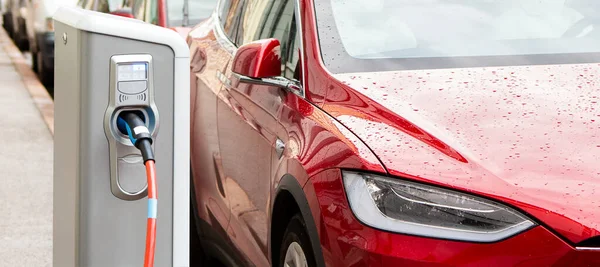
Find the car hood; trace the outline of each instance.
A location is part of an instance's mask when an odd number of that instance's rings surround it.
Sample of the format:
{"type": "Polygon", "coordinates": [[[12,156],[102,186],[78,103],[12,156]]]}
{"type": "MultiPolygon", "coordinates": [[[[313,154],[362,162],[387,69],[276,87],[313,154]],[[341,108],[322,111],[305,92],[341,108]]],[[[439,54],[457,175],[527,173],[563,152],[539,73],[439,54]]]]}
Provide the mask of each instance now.
{"type": "Polygon", "coordinates": [[[487,196],[518,207],[575,244],[600,234],[600,87],[600,66],[595,64],[426,70],[347,74],[336,74],[332,83],[343,89],[329,94],[323,108],[344,124],[366,143],[380,159],[391,175],[430,182],[487,196]]]}

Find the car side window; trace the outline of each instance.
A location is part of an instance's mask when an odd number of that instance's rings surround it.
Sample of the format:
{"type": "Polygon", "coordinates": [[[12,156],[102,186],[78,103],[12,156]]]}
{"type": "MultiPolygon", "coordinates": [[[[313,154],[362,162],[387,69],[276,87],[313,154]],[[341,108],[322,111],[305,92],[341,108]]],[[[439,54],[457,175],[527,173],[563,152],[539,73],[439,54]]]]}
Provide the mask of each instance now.
{"type": "Polygon", "coordinates": [[[257,40],[271,38],[275,38],[279,40],[281,45],[282,66],[282,74],[285,78],[300,80],[300,72],[296,70],[299,63],[299,38],[296,30],[295,15],[295,0],[269,0],[267,1],[248,1],[243,13],[238,30],[237,38],[235,44],[242,45],[257,40]]]}
{"type": "Polygon", "coordinates": [[[294,20],[292,20],[292,25],[290,28],[289,43],[287,52],[286,56],[282,54],[282,76],[291,79],[298,81],[302,81],[301,60],[301,47],[300,34],[297,30],[295,15],[294,16],[294,20]]]}
{"type": "Polygon", "coordinates": [[[244,0],[221,0],[219,4],[219,19],[223,28],[225,33],[231,41],[235,43],[237,33],[238,29],[239,20],[244,6],[244,0]]]}

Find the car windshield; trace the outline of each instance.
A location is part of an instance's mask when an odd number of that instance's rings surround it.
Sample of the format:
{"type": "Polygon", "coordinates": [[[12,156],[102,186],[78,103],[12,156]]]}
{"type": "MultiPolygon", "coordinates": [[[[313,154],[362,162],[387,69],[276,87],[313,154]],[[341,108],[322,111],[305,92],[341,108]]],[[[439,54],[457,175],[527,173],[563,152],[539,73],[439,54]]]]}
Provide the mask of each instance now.
{"type": "Polygon", "coordinates": [[[185,0],[167,0],[168,10],[168,18],[170,26],[192,26],[209,17],[215,7],[218,0],[188,0],[188,21],[187,25],[183,25],[183,17],[184,13],[183,9],[185,0]]]}
{"type": "Polygon", "coordinates": [[[584,62],[600,62],[600,1],[594,0],[367,0],[315,0],[315,6],[322,57],[327,67],[334,73],[349,72],[462,67],[573,63],[584,62]]]}

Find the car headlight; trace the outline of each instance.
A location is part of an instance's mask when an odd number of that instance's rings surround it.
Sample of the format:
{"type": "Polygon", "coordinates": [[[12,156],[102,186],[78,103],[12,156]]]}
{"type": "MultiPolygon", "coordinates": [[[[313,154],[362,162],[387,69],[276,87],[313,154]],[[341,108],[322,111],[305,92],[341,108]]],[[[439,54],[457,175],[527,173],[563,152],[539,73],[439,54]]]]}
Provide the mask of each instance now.
{"type": "Polygon", "coordinates": [[[510,207],[479,197],[463,193],[418,183],[381,177],[376,175],[343,171],[343,179],[350,206],[356,217],[365,224],[378,229],[399,233],[436,238],[476,242],[495,242],[509,237],[535,226],[534,222],[510,207]]]}

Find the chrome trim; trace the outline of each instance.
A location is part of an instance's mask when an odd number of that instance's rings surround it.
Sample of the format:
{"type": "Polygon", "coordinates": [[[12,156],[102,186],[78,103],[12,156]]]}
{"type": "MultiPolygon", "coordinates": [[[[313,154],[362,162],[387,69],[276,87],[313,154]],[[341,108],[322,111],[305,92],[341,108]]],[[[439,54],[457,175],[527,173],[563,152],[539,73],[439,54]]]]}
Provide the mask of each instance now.
{"type": "Polygon", "coordinates": [[[219,1],[218,5],[213,14],[215,21],[214,32],[215,30],[216,36],[216,41],[220,44],[228,51],[234,55],[237,51],[237,46],[232,42],[224,31],[224,29],[221,23],[221,19],[219,17],[219,12],[221,9],[222,1],[219,1]]]}
{"type": "Polygon", "coordinates": [[[302,92],[303,87],[297,82],[280,76],[275,77],[261,78],[253,78],[236,73],[232,74],[240,81],[238,82],[244,83],[260,85],[273,86],[281,88],[300,96],[302,92]]]}
{"type": "Polygon", "coordinates": [[[289,91],[303,98],[304,98],[304,88],[299,82],[292,80],[290,80],[286,88],[289,91]]]}
{"type": "Polygon", "coordinates": [[[275,150],[279,160],[280,159],[282,158],[285,147],[285,144],[281,139],[277,138],[275,145],[275,150]]]}
{"type": "Polygon", "coordinates": [[[576,250],[585,251],[600,251],[600,247],[575,247],[576,250]]]}
{"type": "Polygon", "coordinates": [[[305,70],[306,66],[304,46],[304,40],[302,18],[300,12],[300,0],[295,0],[296,2],[295,12],[296,18],[296,23],[297,31],[300,35],[300,58],[302,65],[302,70],[301,68],[302,73],[302,77],[300,82],[299,93],[294,93],[303,98],[305,98],[305,89],[304,87],[306,79],[306,74],[305,70]]]}
{"type": "Polygon", "coordinates": [[[219,81],[224,85],[227,87],[225,88],[230,88],[232,87],[231,82],[231,80],[224,75],[220,70],[217,70],[216,72],[216,76],[219,81]]]}

